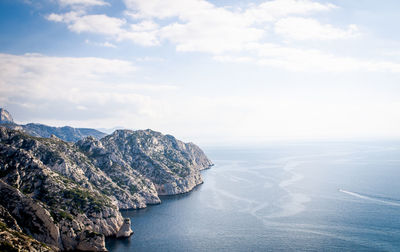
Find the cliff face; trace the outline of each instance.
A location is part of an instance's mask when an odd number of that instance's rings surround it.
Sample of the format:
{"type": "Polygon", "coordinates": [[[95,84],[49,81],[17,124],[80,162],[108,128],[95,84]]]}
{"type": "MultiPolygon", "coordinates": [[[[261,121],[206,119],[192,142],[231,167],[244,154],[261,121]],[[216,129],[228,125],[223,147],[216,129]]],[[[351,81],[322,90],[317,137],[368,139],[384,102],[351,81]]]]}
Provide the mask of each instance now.
{"type": "MultiPolygon", "coordinates": [[[[133,234],[129,223],[121,217],[119,209],[142,208],[149,204],[160,203],[159,195],[168,195],[188,192],[202,182],[200,170],[209,168],[212,164],[198,147],[191,143],[187,144],[180,141],[171,136],[148,130],[133,131],[129,130],[119,130],[99,140],[93,137],[88,137],[75,143],[66,142],[56,137],[44,138],[30,136],[22,132],[0,127],[0,206],[13,218],[0,219],[7,230],[17,226],[22,232],[31,236],[38,241],[46,243],[49,249],[73,250],[73,249],[101,251],[105,249],[104,236],[124,237],[133,234]]],[[[0,243],[2,238],[0,231],[0,243]]]]}
{"type": "Polygon", "coordinates": [[[187,144],[180,141],[169,135],[165,135],[151,130],[139,130],[135,131],[129,130],[117,130],[114,133],[103,138],[100,141],[108,153],[112,153],[112,160],[118,163],[124,163],[130,166],[131,168],[152,181],[157,190],[158,195],[168,195],[184,193],[191,190],[197,185],[203,182],[200,174],[200,170],[209,168],[212,164],[202,152],[197,152],[198,147],[193,144],[187,144]]]}
{"type": "Polygon", "coordinates": [[[161,202],[157,194],[155,186],[149,179],[133,169],[130,165],[123,160],[118,158],[116,154],[107,150],[102,143],[102,142],[92,137],[88,137],[76,143],[75,145],[81,152],[85,154],[88,160],[93,164],[113,182],[113,187],[103,187],[102,192],[112,198],[121,209],[130,209],[143,208],[147,206],[147,204],[157,204],[161,202]]]}
{"type": "MultiPolygon", "coordinates": [[[[83,246],[90,250],[89,244],[93,244],[91,250],[105,250],[104,236],[116,235],[123,224],[123,219],[116,204],[113,200],[102,193],[94,181],[107,185],[108,178],[88,162],[86,166],[78,167],[74,160],[81,158],[81,164],[85,163],[84,156],[75,150],[72,145],[57,139],[36,138],[0,126],[0,203],[14,218],[23,232],[52,247],[64,250],[71,250],[83,246]]],[[[111,180],[108,184],[112,184],[111,180]]]]}
{"type": "Polygon", "coordinates": [[[8,211],[7,209],[0,205],[0,251],[7,251],[46,252],[55,251],[55,249],[51,248],[45,244],[40,242],[33,238],[23,233],[17,222],[8,211]]]}

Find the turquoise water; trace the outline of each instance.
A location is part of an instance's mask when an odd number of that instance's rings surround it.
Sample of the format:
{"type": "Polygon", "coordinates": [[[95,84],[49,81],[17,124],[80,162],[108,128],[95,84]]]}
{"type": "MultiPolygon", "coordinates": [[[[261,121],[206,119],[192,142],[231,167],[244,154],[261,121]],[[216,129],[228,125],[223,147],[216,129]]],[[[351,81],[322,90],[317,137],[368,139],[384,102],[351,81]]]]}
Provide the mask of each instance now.
{"type": "Polygon", "coordinates": [[[210,148],[205,151],[215,164],[213,168],[202,173],[205,183],[188,194],[162,198],[162,204],[140,210],[124,211],[122,215],[131,218],[135,234],[128,240],[107,239],[107,248],[111,251],[313,251],[400,251],[400,142],[368,142],[338,143],[327,143],[280,144],[256,148],[210,148]]]}

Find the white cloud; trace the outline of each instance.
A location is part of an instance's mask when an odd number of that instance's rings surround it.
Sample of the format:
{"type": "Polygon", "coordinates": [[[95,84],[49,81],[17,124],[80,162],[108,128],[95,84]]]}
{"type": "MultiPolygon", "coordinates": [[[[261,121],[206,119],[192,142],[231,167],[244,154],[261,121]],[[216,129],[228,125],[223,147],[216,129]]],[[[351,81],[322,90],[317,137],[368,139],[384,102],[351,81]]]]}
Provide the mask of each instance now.
{"type": "Polygon", "coordinates": [[[119,34],[124,31],[120,28],[126,23],[126,21],[118,18],[113,18],[106,15],[84,15],[86,16],[81,16],[69,24],[69,29],[78,33],[85,32],[89,32],[101,34],[112,35],[119,34]]]}
{"type": "MultiPolygon", "coordinates": [[[[317,12],[329,11],[337,7],[329,3],[324,4],[309,0],[281,0],[267,1],[255,6],[250,6],[241,11],[230,10],[229,8],[218,7],[207,1],[203,0],[188,0],[184,1],[174,0],[158,0],[154,1],[138,0],[125,0],[125,3],[128,8],[127,14],[136,19],[141,19],[148,20],[157,19],[176,18],[178,21],[162,26],[158,31],[153,30],[151,34],[146,33],[146,36],[151,38],[147,44],[159,45],[158,39],[167,40],[174,43],[178,51],[198,51],[218,54],[230,51],[241,51],[250,43],[259,42],[266,37],[269,24],[290,15],[305,15],[317,12]]],[[[279,23],[277,32],[286,35],[297,35],[303,31],[308,31],[304,36],[315,35],[325,38],[330,38],[334,36],[337,39],[341,37],[347,37],[354,34],[354,27],[350,26],[348,31],[342,31],[329,25],[321,26],[316,26],[315,23],[308,24],[303,21],[302,31],[298,31],[294,34],[293,27],[288,27],[288,20],[284,20],[279,23]],[[319,33],[320,29],[331,28],[320,35],[319,33]],[[316,32],[310,33],[315,30],[318,28],[316,32]]]]}
{"type": "MultiPolygon", "coordinates": [[[[84,13],[72,12],[61,14],[52,14],[48,16],[48,20],[66,23],[71,31],[79,33],[88,32],[113,36],[116,41],[129,40],[143,46],[158,46],[164,41],[172,42],[178,51],[197,51],[218,54],[231,51],[241,51],[250,43],[260,42],[265,38],[271,22],[290,15],[304,15],[316,12],[328,11],[337,7],[331,4],[324,4],[308,0],[281,0],[267,1],[256,6],[252,5],[242,10],[234,10],[222,7],[218,7],[208,1],[202,0],[155,0],[151,1],[145,0],[124,0],[127,7],[125,14],[134,19],[134,24],[123,19],[110,17],[105,15],[88,15],[84,13]],[[167,18],[171,20],[162,23],[157,21],[167,18]]],[[[277,32],[286,35],[292,35],[289,19],[278,22],[277,32]]],[[[339,30],[333,27],[325,26],[330,28],[329,32],[322,33],[323,35],[336,33],[336,38],[339,30]]],[[[303,30],[310,32],[305,26],[310,25],[303,22],[303,30]]],[[[316,26],[313,22],[310,30],[315,30],[316,26]]],[[[312,34],[318,33],[320,29],[312,34]]]]}
{"type": "Polygon", "coordinates": [[[400,63],[388,61],[376,60],[365,60],[349,57],[345,57],[339,56],[314,49],[307,49],[288,47],[270,43],[254,43],[248,45],[246,49],[249,56],[233,55],[219,55],[214,57],[215,60],[222,62],[245,63],[252,63],[264,66],[282,68],[292,71],[303,72],[349,72],[353,71],[376,72],[391,72],[400,73],[400,63]]]}
{"type": "Polygon", "coordinates": [[[317,20],[310,18],[290,17],[288,18],[280,19],[275,25],[274,29],[276,33],[283,36],[287,38],[298,40],[332,40],[353,38],[359,36],[358,29],[357,25],[349,25],[346,29],[342,29],[336,28],[329,24],[320,24],[317,20]]]}
{"type": "Polygon", "coordinates": [[[88,15],[81,11],[72,11],[64,14],[57,14],[53,13],[47,16],[48,20],[56,22],[62,22],[67,24],[69,30],[77,33],[81,33],[85,32],[89,33],[105,35],[118,41],[125,40],[130,40],[138,44],[145,46],[154,46],[159,44],[159,41],[157,37],[157,26],[155,23],[147,22],[143,22],[133,25],[129,28],[125,19],[110,17],[104,14],[96,15],[88,15]]]}
{"type": "Polygon", "coordinates": [[[85,40],[85,43],[91,45],[103,47],[113,48],[117,48],[117,46],[116,45],[109,42],[108,41],[100,43],[96,42],[93,42],[89,40],[85,40]]]}
{"type": "MultiPolygon", "coordinates": [[[[298,95],[294,92],[279,92],[275,89],[269,89],[267,93],[257,89],[237,94],[217,93],[211,96],[207,94],[192,94],[186,90],[180,90],[175,86],[160,84],[151,85],[131,83],[137,74],[136,67],[130,62],[97,58],[50,57],[36,54],[19,55],[0,54],[0,100],[3,106],[26,112],[25,120],[58,125],[69,125],[83,127],[113,127],[117,125],[133,128],[150,128],[175,135],[186,140],[203,142],[212,141],[233,141],[254,139],[263,140],[273,137],[277,138],[342,136],[398,135],[400,103],[385,99],[372,100],[368,97],[361,98],[352,94],[364,93],[356,90],[344,97],[343,92],[351,90],[348,87],[331,92],[321,93],[321,90],[312,95],[298,95]]],[[[288,53],[285,48],[269,51],[270,45],[252,45],[262,47],[255,50],[262,57],[288,53]]],[[[247,57],[239,60],[247,63],[247,57]]],[[[334,85],[326,87],[336,90],[334,85]]]]}
{"type": "Polygon", "coordinates": [[[165,60],[165,58],[158,57],[154,57],[144,56],[146,57],[142,57],[136,58],[136,61],[141,62],[164,62],[165,60]]]}
{"type": "Polygon", "coordinates": [[[215,8],[212,4],[204,0],[187,0],[183,1],[179,0],[155,0],[151,1],[141,0],[124,0],[125,3],[129,11],[131,11],[131,16],[135,18],[141,19],[156,18],[161,19],[173,17],[178,17],[182,19],[187,20],[191,17],[195,16],[204,11],[211,10],[215,8]]]}
{"type": "Polygon", "coordinates": [[[335,5],[328,3],[324,4],[317,2],[309,0],[275,0],[273,1],[267,1],[260,4],[256,6],[251,7],[245,11],[245,15],[250,19],[252,19],[256,22],[266,22],[275,21],[279,18],[284,17],[291,15],[304,15],[312,13],[319,12],[328,11],[337,8],[335,5]]]}
{"type": "Polygon", "coordinates": [[[63,6],[103,6],[108,5],[110,4],[105,1],[101,0],[57,0],[60,5],[63,6]]]}
{"type": "MultiPolygon", "coordinates": [[[[204,12],[213,11],[217,9],[223,9],[227,11],[225,8],[218,8],[209,2],[204,0],[187,0],[183,1],[177,0],[155,0],[151,1],[145,0],[124,0],[125,4],[131,12],[132,17],[137,18],[155,18],[162,19],[166,18],[177,17],[182,20],[188,21],[197,16],[204,16],[204,12]]],[[[254,21],[269,21],[276,20],[276,18],[283,17],[292,14],[306,14],[315,12],[326,11],[336,8],[336,6],[332,4],[323,4],[309,0],[275,0],[271,1],[266,1],[256,6],[251,6],[242,13],[229,11],[232,13],[239,14],[244,14],[245,17],[254,21]]],[[[209,16],[213,16],[214,13],[209,13],[209,16]]]]}
{"type": "Polygon", "coordinates": [[[175,43],[178,51],[197,51],[217,53],[234,50],[240,50],[244,44],[261,39],[264,33],[262,29],[251,27],[252,23],[241,13],[233,12],[221,7],[217,7],[206,1],[191,0],[183,1],[170,0],[154,1],[126,0],[125,2],[131,12],[129,16],[139,19],[150,19],[177,18],[179,21],[165,25],[159,29],[158,37],[162,40],[168,40],[175,43]]]}
{"type": "Polygon", "coordinates": [[[60,114],[64,115],[65,123],[72,119],[84,121],[96,118],[111,118],[115,119],[132,115],[147,117],[157,117],[159,111],[163,106],[155,99],[151,97],[148,93],[167,92],[175,91],[176,87],[168,85],[140,84],[132,82],[136,74],[136,66],[127,61],[98,58],[51,57],[35,54],[20,55],[0,54],[0,79],[0,99],[5,106],[18,106],[23,108],[39,118],[50,119],[60,114]]]}
{"type": "Polygon", "coordinates": [[[152,21],[146,20],[139,23],[133,24],[131,26],[131,30],[134,31],[140,32],[145,31],[153,31],[158,29],[159,27],[159,25],[152,21]]]}
{"type": "Polygon", "coordinates": [[[118,37],[118,40],[129,40],[137,44],[144,46],[156,46],[160,44],[160,42],[157,35],[159,31],[142,31],[138,32],[132,31],[127,30],[127,31],[120,33],[118,37]]]}
{"type": "Polygon", "coordinates": [[[233,17],[232,18],[211,20],[213,19],[195,21],[185,24],[174,23],[163,28],[160,32],[161,38],[166,39],[176,44],[176,49],[179,51],[196,51],[214,53],[216,54],[228,51],[240,51],[248,43],[259,40],[264,34],[263,30],[249,27],[248,27],[233,17]]]}
{"type": "Polygon", "coordinates": [[[106,41],[107,42],[101,43],[100,42],[100,46],[112,48],[116,48],[116,45],[113,44],[106,41]]]}
{"type": "Polygon", "coordinates": [[[399,72],[398,63],[388,61],[359,59],[348,56],[344,57],[303,45],[303,48],[283,46],[282,38],[298,40],[334,40],[355,38],[359,36],[358,26],[351,24],[344,29],[339,28],[329,24],[322,24],[317,19],[303,16],[319,12],[326,12],[337,8],[336,5],[308,0],[280,0],[266,1],[258,5],[251,5],[241,10],[218,7],[205,0],[125,0],[127,19],[111,17],[103,14],[89,15],[82,11],[73,11],[62,14],[52,14],[47,17],[52,21],[66,23],[71,31],[78,33],[86,32],[100,34],[107,36],[107,40],[113,39],[117,42],[128,40],[143,46],[160,46],[166,41],[175,45],[177,51],[188,52],[203,52],[213,54],[215,59],[222,62],[253,63],[270,67],[278,67],[293,71],[315,71],[336,72],[359,71],[380,71],[399,72]]]}
{"type": "Polygon", "coordinates": [[[63,14],[50,14],[47,18],[52,21],[59,22],[63,22],[68,24],[68,28],[72,31],[79,33],[86,32],[108,35],[117,35],[123,33],[123,29],[121,28],[126,22],[125,20],[117,18],[110,17],[106,15],[86,15],[82,12],[73,11],[63,14]]]}

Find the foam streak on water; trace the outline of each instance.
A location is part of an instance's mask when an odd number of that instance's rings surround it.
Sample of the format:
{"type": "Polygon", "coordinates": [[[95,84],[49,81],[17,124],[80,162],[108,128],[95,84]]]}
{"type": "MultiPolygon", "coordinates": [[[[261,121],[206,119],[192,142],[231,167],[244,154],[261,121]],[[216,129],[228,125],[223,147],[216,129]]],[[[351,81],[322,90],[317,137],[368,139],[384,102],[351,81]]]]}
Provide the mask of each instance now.
{"type": "Polygon", "coordinates": [[[377,203],[389,205],[394,206],[400,206],[400,201],[397,200],[383,199],[379,196],[374,196],[362,194],[345,190],[341,189],[339,189],[340,192],[356,197],[362,199],[370,201],[377,203]]]}

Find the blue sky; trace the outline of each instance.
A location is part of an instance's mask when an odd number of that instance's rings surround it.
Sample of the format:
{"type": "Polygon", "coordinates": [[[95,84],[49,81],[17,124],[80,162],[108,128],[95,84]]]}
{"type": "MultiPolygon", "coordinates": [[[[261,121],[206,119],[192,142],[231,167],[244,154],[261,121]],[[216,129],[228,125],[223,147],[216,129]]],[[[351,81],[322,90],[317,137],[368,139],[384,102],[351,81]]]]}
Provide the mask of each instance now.
{"type": "Polygon", "coordinates": [[[59,126],[68,125],[83,127],[108,128],[119,126],[135,129],[149,128],[174,135],[184,140],[211,144],[265,141],[287,139],[363,138],[400,137],[400,34],[397,26],[400,22],[400,4],[396,1],[355,1],[341,0],[333,1],[291,0],[248,1],[164,0],[2,0],[0,6],[0,105],[9,110],[19,123],[36,122],[59,126]]]}

